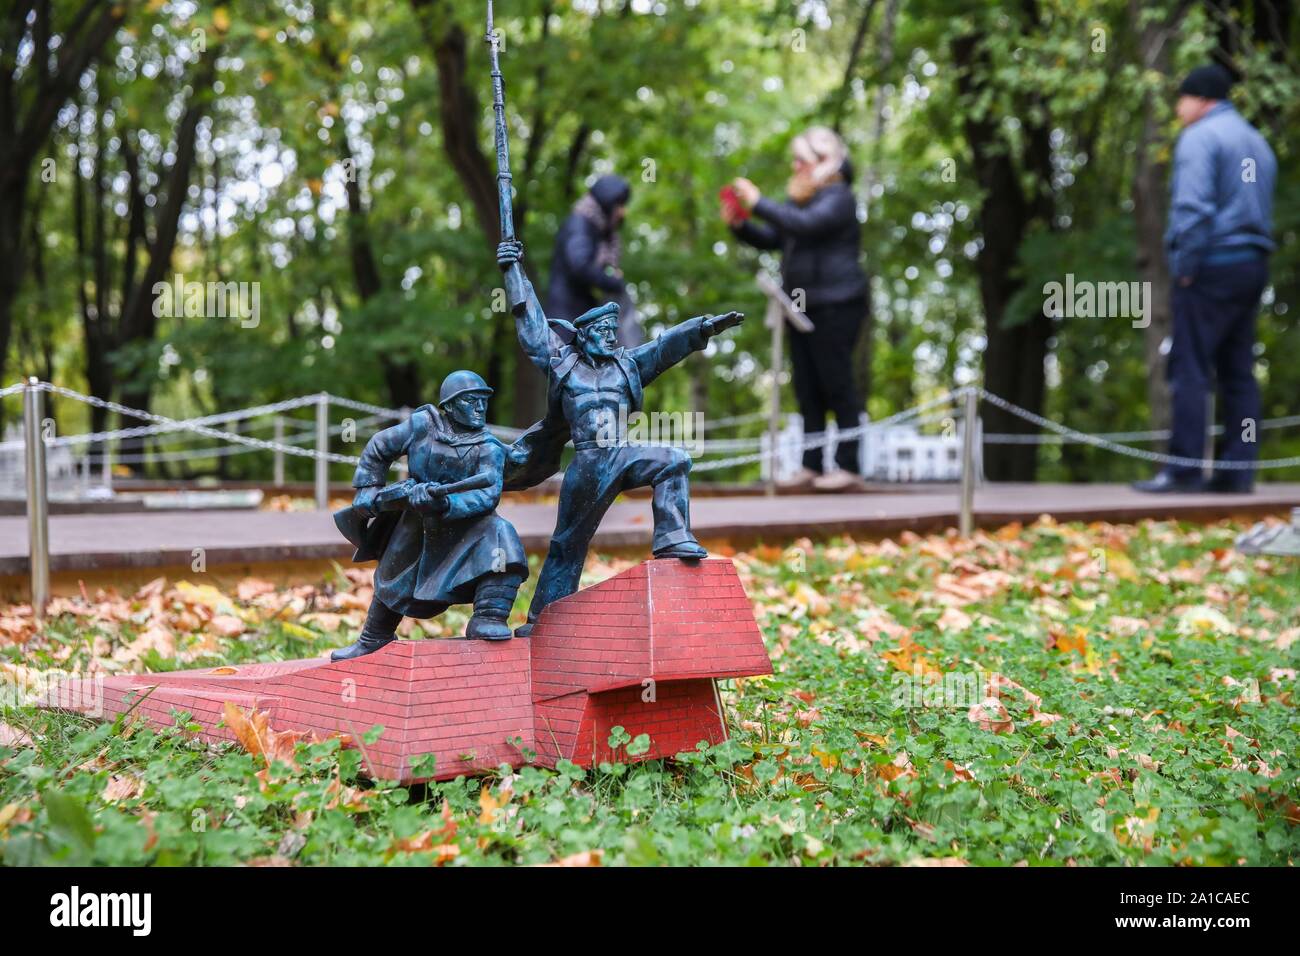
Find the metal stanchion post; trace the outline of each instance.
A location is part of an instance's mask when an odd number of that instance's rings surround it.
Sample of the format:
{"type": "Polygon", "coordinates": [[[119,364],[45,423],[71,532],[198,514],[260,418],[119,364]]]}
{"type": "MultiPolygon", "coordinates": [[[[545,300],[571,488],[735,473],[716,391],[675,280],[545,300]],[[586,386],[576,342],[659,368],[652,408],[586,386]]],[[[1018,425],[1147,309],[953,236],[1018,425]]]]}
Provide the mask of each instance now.
{"type": "MultiPolygon", "coordinates": [[[[1216,416],[1216,402],[1214,393],[1210,392],[1206,397],[1206,427],[1203,447],[1202,458],[1208,462],[1215,460],[1215,439],[1214,432],[1216,416]]],[[[1212,466],[1204,466],[1201,470],[1202,478],[1212,479],[1216,473],[1212,466]]]]}
{"type": "Polygon", "coordinates": [[[35,377],[29,379],[24,392],[24,432],[27,512],[29,529],[29,562],[33,613],[36,619],[43,619],[49,596],[49,556],[48,511],[45,447],[42,431],[43,407],[43,394],[35,377]]]}
{"type": "Polygon", "coordinates": [[[780,380],[783,363],[783,333],[785,321],[779,306],[775,301],[769,300],[767,320],[771,327],[771,383],[768,427],[769,443],[768,476],[766,484],[766,495],[776,495],[776,489],[778,462],[778,445],[780,430],[781,384],[780,380]]]}
{"type": "MultiPolygon", "coordinates": [[[[276,488],[284,485],[284,453],[279,447],[273,453],[273,483],[276,488]]],[[[277,414],[274,418],[274,430],[273,439],[276,445],[283,445],[285,436],[284,431],[284,417],[277,414]]]]}
{"type": "Polygon", "coordinates": [[[328,493],[329,463],[326,457],[329,450],[329,396],[322,392],[318,397],[316,423],[316,446],[317,454],[315,472],[315,501],[317,510],[328,510],[328,493]]]}
{"type": "MultiPolygon", "coordinates": [[[[111,492],[113,486],[112,465],[112,448],[110,439],[105,439],[100,443],[101,451],[101,464],[102,482],[104,487],[111,492]]],[[[106,427],[110,419],[106,414],[105,419],[106,427]]]]}
{"type": "Polygon", "coordinates": [[[963,434],[959,532],[964,537],[970,537],[974,531],[973,504],[976,475],[975,461],[978,394],[972,386],[965,394],[965,404],[963,434]]]}
{"type": "Polygon", "coordinates": [[[813,324],[776,281],[761,270],[756,276],[756,283],[768,300],[766,322],[772,329],[772,371],[773,377],[769,418],[769,432],[770,448],[768,494],[776,494],[776,474],[778,465],[777,444],[780,426],[780,376],[783,365],[783,338],[785,321],[789,321],[796,331],[807,333],[813,330],[813,324]]]}

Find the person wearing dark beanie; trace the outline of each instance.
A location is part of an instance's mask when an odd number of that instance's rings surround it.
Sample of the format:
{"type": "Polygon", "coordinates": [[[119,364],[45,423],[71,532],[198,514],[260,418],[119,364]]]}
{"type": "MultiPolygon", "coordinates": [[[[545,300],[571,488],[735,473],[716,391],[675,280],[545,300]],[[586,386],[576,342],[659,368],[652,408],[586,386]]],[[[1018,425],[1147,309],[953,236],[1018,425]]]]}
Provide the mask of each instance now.
{"type": "Polygon", "coordinates": [[[1225,68],[1217,64],[1206,64],[1195,68],[1189,72],[1177,90],[1179,97],[1186,96],[1209,100],[1227,100],[1233,78],[1225,68]]]}
{"type": "Polygon", "coordinates": [[[1272,237],[1272,205],[1277,172],[1276,157],[1260,133],[1237,112],[1227,98],[1234,79],[1218,64],[1207,64],[1191,70],[1179,86],[1175,112],[1183,129],[1175,146],[1171,180],[1171,200],[1165,242],[1172,288],[1173,334],[1167,369],[1172,411],[1169,455],[1187,459],[1203,459],[1207,427],[1206,398],[1216,385],[1224,424],[1212,476],[1207,483],[1199,466],[1169,464],[1152,479],[1135,483],[1134,487],[1145,492],[1209,491],[1246,494],[1253,490],[1254,470],[1244,466],[1258,459],[1256,436],[1260,413],[1259,389],[1253,373],[1258,305],[1268,281],[1268,256],[1276,246],[1272,237]]]}
{"type": "MultiPolygon", "coordinates": [[[[628,180],[616,175],[606,174],[597,178],[586,193],[577,201],[556,236],[547,296],[546,309],[548,316],[569,321],[606,301],[620,301],[623,316],[635,323],[635,310],[630,307],[620,263],[622,249],[619,233],[631,192],[628,180]]],[[[640,327],[620,321],[619,343],[632,348],[640,342],[640,327]]]]}

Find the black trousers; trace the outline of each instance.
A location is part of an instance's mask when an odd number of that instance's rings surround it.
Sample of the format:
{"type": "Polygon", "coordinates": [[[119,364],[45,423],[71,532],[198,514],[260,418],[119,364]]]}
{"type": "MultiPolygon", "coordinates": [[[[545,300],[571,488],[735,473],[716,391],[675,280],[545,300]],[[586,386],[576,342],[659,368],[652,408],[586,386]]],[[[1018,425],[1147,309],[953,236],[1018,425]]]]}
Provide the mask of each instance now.
{"type": "MultiPolygon", "coordinates": [[[[853,372],[853,357],[857,340],[867,317],[868,303],[864,297],[843,302],[807,308],[806,314],[815,327],[812,332],[804,333],[789,329],[792,375],[796,399],[806,433],[823,432],[828,414],[833,414],[840,430],[856,428],[864,406],[855,386],[853,372]]],[[[838,443],[834,460],[841,469],[855,473],[859,471],[858,440],[851,440],[838,443]]],[[[819,447],[804,451],[803,466],[817,473],[822,472],[823,449],[819,447]]]]}
{"type": "MultiPolygon", "coordinates": [[[[1254,353],[1257,315],[1260,299],[1268,280],[1268,260],[1263,258],[1228,264],[1202,266],[1190,286],[1173,286],[1173,341],[1167,364],[1172,406],[1171,455],[1193,458],[1204,458],[1207,397],[1217,381],[1220,414],[1226,428],[1215,458],[1222,461],[1253,461],[1258,457],[1257,430],[1261,412],[1260,393],[1254,374],[1254,353]],[[1243,440],[1248,427],[1252,441],[1243,440]]],[[[1254,473],[1234,470],[1215,472],[1232,483],[1250,484],[1254,473]]],[[[1196,468],[1173,466],[1168,471],[1180,478],[1197,476],[1196,468]]]]}

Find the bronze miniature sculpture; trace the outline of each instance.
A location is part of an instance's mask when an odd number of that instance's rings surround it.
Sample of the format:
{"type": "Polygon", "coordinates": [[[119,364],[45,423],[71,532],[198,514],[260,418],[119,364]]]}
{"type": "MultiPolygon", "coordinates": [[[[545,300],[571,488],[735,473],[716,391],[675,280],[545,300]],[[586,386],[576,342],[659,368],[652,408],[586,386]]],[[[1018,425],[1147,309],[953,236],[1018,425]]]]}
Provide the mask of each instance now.
{"type": "Polygon", "coordinates": [[[502,95],[494,41],[493,58],[503,239],[499,252],[526,353],[548,374],[552,392],[547,416],[508,448],[485,430],[489,386],[472,371],[455,372],[442,383],[438,405],[418,408],[407,421],[372,436],[356,470],[354,504],[334,516],[359,561],[378,560],[374,596],[361,638],[326,661],[315,658],[152,674],[112,674],[97,691],[70,688],[71,700],[94,701],[100,716],[133,715],[155,727],[171,727],[182,710],[206,742],[230,741],[230,709],[266,708],[277,728],[303,735],[346,735],[350,746],[359,746],[358,721],[373,723],[362,754],[365,774],[406,784],[528,764],[556,768],[563,760],[586,768],[608,761],[659,759],[727,740],[728,731],[716,680],[773,672],[742,583],[729,559],[708,559],[689,529],[686,454],[679,448],[633,446],[611,425],[641,406],[643,386],[722,330],[741,321],[740,313],[690,319],[635,350],[618,349],[612,335],[617,309],[606,305],[569,323],[548,323],[519,264],[523,251],[513,236],[502,95]],[[557,528],[530,617],[537,625],[528,641],[510,641],[506,621],[528,566],[515,528],[494,512],[503,489],[535,485],[555,472],[570,435],[578,450],[564,478],[557,528]],[[654,487],[655,557],[685,559],[644,562],[574,594],[591,534],[619,489],[643,484],[654,487]],[[394,641],[402,616],[426,618],[471,600],[475,608],[465,635],[489,640],[394,641]],[[614,730],[650,741],[638,755],[615,745],[614,730]],[[387,470],[405,454],[411,477],[386,487],[387,470]]]}
{"type": "Polygon", "coordinates": [[[336,525],[356,547],[355,561],[378,560],[374,582],[374,594],[361,635],[353,644],[332,653],[331,660],[345,660],[371,653],[391,642],[403,616],[428,620],[455,604],[473,602],[474,610],[464,636],[497,641],[511,637],[507,619],[519,587],[528,574],[526,557],[514,526],[495,513],[502,489],[507,447],[486,430],[486,409],[492,390],[474,371],[453,372],[442,383],[438,406],[422,405],[406,421],[375,434],[366,445],[352,483],[357,490],[352,506],[335,514],[336,525]],[[398,485],[383,486],[390,466],[406,455],[411,477],[398,485]]]}

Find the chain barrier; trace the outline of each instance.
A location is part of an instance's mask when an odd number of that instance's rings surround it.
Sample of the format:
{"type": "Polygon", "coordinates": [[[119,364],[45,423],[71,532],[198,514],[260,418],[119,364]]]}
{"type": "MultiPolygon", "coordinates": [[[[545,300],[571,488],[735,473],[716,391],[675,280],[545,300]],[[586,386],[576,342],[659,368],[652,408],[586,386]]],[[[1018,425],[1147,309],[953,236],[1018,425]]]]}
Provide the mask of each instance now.
{"type": "MultiPolygon", "coordinates": [[[[262,449],[240,445],[225,445],[212,448],[165,450],[146,453],[121,453],[120,446],[109,456],[87,453],[83,458],[93,466],[101,465],[106,457],[113,463],[126,464],[156,462],[178,462],[230,456],[255,452],[262,449]]],[[[282,443],[298,445],[302,443],[316,441],[316,432],[314,428],[307,428],[285,437],[282,443]]],[[[370,415],[353,423],[357,429],[364,432],[372,425],[379,416],[370,415]]],[[[329,426],[329,435],[334,436],[341,435],[347,427],[341,423],[329,426]]]]}
{"type": "MultiPolygon", "coordinates": [[[[1080,442],[1054,433],[1045,434],[985,433],[982,438],[986,444],[1072,444],[1080,442]]],[[[1166,440],[1171,437],[1171,431],[1167,429],[1103,433],[1090,433],[1093,437],[1114,441],[1151,441],[1166,440]]],[[[1260,431],[1290,427],[1300,423],[1300,414],[1261,420],[1257,426],[1260,431]]],[[[1210,435],[1221,436],[1225,430],[1223,425],[1215,425],[1209,431],[1210,435]]]]}
{"type": "MultiPolygon", "coordinates": [[[[829,432],[805,433],[798,451],[806,451],[824,447],[833,442],[853,440],[864,436],[870,432],[918,419],[927,412],[937,407],[951,407],[967,394],[972,386],[964,386],[882,419],[833,433],[829,432]]],[[[761,462],[765,459],[776,459],[783,453],[782,449],[774,447],[754,453],[726,458],[692,462],[692,472],[701,472],[761,462]]]]}
{"type": "MultiPolygon", "coordinates": [[[[703,441],[704,454],[739,450],[747,453],[721,458],[696,460],[692,470],[701,472],[761,462],[788,453],[819,449],[833,442],[854,440],[881,429],[910,422],[919,426],[944,421],[953,416],[926,416],[932,409],[952,407],[972,389],[986,402],[1048,431],[1046,435],[992,433],[981,436],[986,444],[1082,443],[1128,457],[1159,464],[1235,471],[1300,467],[1300,456],[1256,461],[1219,461],[1170,455],[1126,445],[1121,441],[1147,441],[1168,438],[1168,429],[1094,434],[1081,432],[1023,408],[979,386],[963,386],[885,418],[840,431],[804,433],[797,449],[762,448],[766,436],[703,441]]],[[[269,441],[207,426],[265,416],[314,405],[324,396],[330,404],[370,414],[371,419],[401,420],[407,413],[326,393],[312,395],[186,420],[178,420],[40,381],[36,387],[49,393],[152,423],[148,425],[54,438],[47,442],[51,447],[128,439],[186,431],[231,443],[215,449],[157,452],[151,459],[173,461],[238,454],[253,450],[275,451],[315,460],[321,453],[292,443],[313,439],[315,429],[304,429],[282,442],[269,441]]],[[[709,429],[765,421],[764,412],[722,418],[706,425],[709,429]]],[[[1260,430],[1300,425],[1300,414],[1261,421],[1260,430]]],[[[524,433],[521,429],[489,425],[491,432],[508,440],[524,433]]],[[[324,460],[342,464],[358,464],[359,456],[325,453],[324,460]]],[[[20,393],[28,386],[22,382],[0,389],[0,398],[20,393]]],[[[113,456],[118,462],[145,461],[150,455],[113,456]]],[[[0,443],[0,449],[21,446],[21,441],[0,443]]],[[[342,425],[331,425],[330,434],[340,434],[342,425]]]]}
{"type": "Polygon", "coordinates": [[[359,457],[329,453],[324,454],[295,446],[255,438],[194,424],[193,420],[188,421],[178,420],[81,393],[48,383],[40,383],[41,390],[123,415],[168,426],[173,430],[184,430],[238,444],[269,451],[278,451],[299,457],[314,458],[323,458],[328,461],[343,464],[359,464],[359,457]]]}
{"type": "MultiPolygon", "coordinates": [[[[304,407],[314,407],[324,394],[331,405],[368,413],[371,417],[397,421],[409,416],[410,410],[397,410],[328,393],[315,393],[287,400],[194,418],[94,432],[55,437],[46,442],[49,447],[71,446],[92,443],[116,442],[119,452],[124,442],[183,431],[195,431],[190,426],[207,426],[274,415],[304,407]]],[[[767,421],[767,413],[750,413],[706,421],[701,428],[706,431],[767,421]]],[[[729,451],[760,447],[761,437],[728,439],[710,439],[704,446],[712,451],[729,451]]],[[[510,442],[523,434],[525,429],[490,423],[487,428],[499,438],[510,442]]],[[[220,449],[192,452],[193,458],[240,453],[228,446],[220,449]]],[[[22,393],[27,384],[20,382],[0,390],[0,398],[22,393]]],[[[168,456],[165,460],[186,460],[183,451],[159,452],[168,456]]],[[[22,440],[0,442],[0,450],[22,447],[22,440]]],[[[41,382],[39,388],[55,394],[63,394],[59,387],[41,382]]],[[[147,458],[118,454],[114,460],[124,463],[147,458]]],[[[85,396],[81,401],[94,405],[93,396],[85,396]]],[[[135,442],[134,447],[143,447],[143,442],[135,442]]],[[[248,450],[260,450],[255,447],[243,446],[248,450]]],[[[330,433],[338,434],[335,426],[330,433]]]]}
{"type": "Polygon", "coordinates": [[[1133,447],[1075,430],[1023,408],[988,391],[982,387],[978,387],[979,395],[987,402],[1033,424],[1062,436],[1118,454],[1155,463],[1200,469],[1211,467],[1217,470],[1242,471],[1295,467],[1300,465],[1300,455],[1288,458],[1254,461],[1220,461],[1171,455],[1133,447]]]}
{"type": "MultiPolygon", "coordinates": [[[[1020,445],[1077,444],[1076,440],[1051,433],[1046,434],[1036,433],[1031,434],[1013,433],[985,433],[982,438],[986,444],[1020,445]]],[[[1140,431],[1105,433],[1097,433],[1093,437],[1115,441],[1154,441],[1170,438],[1168,430],[1148,430],[1140,431]]],[[[1223,431],[1220,426],[1215,433],[1223,431]]]]}
{"type": "MultiPolygon", "coordinates": [[[[328,399],[330,404],[345,408],[395,420],[404,419],[410,413],[359,401],[336,396],[331,393],[324,393],[328,399]]],[[[317,398],[312,397],[313,405],[317,398]]]]}
{"type": "Polygon", "coordinates": [[[733,427],[767,421],[770,413],[764,412],[757,412],[742,415],[728,416],[716,419],[706,420],[702,427],[706,431],[720,428],[733,427]]]}
{"type": "MultiPolygon", "coordinates": [[[[280,402],[185,420],[168,420],[169,424],[158,424],[91,433],[85,433],[54,438],[46,442],[51,447],[134,438],[190,430],[192,425],[205,426],[277,414],[281,412],[315,404],[315,399],[311,397],[301,397],[280,402]]],[[[70,398],[81,393],[66,394],[56,386],[48,385],[44,390],[70,398]]],[[[92,396],[85,396],[74,399],[93,405],[103,401],[92,396]]],[[[119,413],[141,418],[149,413],[139,414],[137,410],[119,413]]]]}

